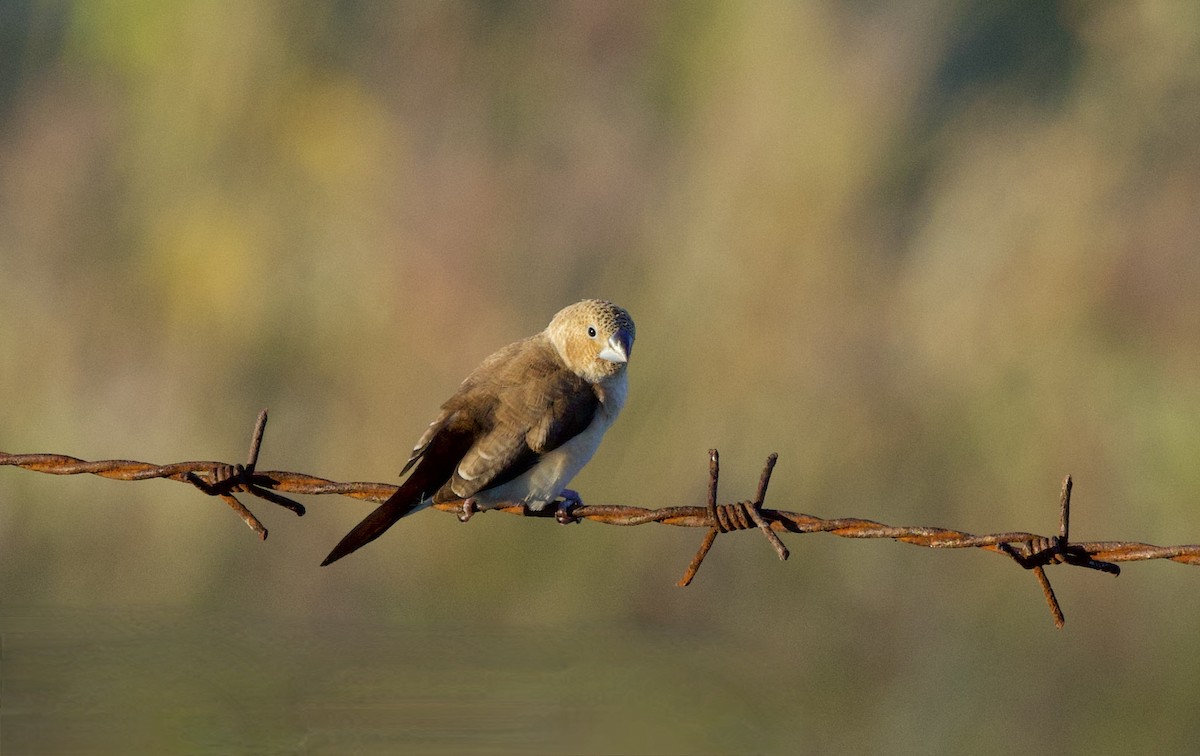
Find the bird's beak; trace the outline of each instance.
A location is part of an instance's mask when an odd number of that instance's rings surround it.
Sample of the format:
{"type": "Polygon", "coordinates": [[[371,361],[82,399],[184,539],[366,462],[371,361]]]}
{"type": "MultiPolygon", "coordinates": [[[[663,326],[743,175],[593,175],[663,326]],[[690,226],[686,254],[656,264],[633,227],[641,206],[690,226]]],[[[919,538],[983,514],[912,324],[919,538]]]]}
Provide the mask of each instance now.
{"type": "Polygon", "coordinates": [[[620,330],[610,338],[605,346],[601,351],[598,356],[602,359],[615,363],[627,363],[631,346],[628,334],[624,330],[620,330]]]}

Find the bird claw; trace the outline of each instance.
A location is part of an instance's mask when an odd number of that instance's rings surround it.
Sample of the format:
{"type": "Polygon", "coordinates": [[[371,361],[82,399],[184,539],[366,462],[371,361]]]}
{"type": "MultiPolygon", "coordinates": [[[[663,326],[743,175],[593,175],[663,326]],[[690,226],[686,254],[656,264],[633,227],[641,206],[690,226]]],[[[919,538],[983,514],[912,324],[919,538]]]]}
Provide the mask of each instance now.
{"type": "Polygon", "coordinates": [[[461,511],[457,516],[458,520],[463,523],[467,522],[480,510],[473,499],[467,499],[463,501],[461,511]]]}
{"type": "Polygon", "coordinates": [[[571,512],[576,507],[582,505],[582,499],[576,491],[569,489],[565,489],[562,493],[555,512],[555,518],[558,523],[563,525],[580,522],[580,519],[571,512]]]}

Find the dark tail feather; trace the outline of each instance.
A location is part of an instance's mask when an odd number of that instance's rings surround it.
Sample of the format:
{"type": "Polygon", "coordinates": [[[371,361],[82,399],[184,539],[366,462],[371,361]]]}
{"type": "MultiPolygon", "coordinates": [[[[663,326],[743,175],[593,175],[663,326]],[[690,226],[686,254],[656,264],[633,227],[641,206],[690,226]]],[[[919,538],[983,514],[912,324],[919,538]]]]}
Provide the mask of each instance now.
{"type": "Polygon", "coordinates": [[[408,486],[402,486],[398,491],[363,520],[342,539],[320,565],[326,566],[351,553],[377,538],[404,516],[414,511],[418,502],[413,502],[413,496],[405,490],[408,486]]]}

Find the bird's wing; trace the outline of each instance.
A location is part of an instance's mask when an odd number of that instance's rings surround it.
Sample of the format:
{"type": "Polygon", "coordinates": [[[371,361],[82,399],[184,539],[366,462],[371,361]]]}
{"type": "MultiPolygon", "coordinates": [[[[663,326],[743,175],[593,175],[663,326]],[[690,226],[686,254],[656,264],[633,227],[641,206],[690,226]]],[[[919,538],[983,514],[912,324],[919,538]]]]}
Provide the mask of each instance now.
{"type": "Polygon", "coordinates": [[[480,383],[463,399],[470,408],[486,408],[490,416],[476,419],[474,425],[482,431],[458,463],[451,478],[434,499],[440,501],[471,497],[480,491],[506,483],[530,469],[542,455],[556,448],[588,427],[601,405],[592,386],[564,367],[551,347],[535,348],[531,345],[519,357],[491,374],[492,379],[480,383]]]}

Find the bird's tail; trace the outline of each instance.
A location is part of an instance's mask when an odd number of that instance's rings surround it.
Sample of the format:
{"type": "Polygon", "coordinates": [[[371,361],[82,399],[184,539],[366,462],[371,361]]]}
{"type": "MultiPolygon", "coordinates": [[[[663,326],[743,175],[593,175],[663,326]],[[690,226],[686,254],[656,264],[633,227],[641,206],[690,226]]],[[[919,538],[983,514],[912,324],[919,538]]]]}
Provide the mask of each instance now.
{"type": "Polygon", "coordinates": [[[424,508],[422,498],[419,493],[414,495],[407,485],[402,485],[393,495],[364,519],[344,537],[322,562],[320,566],[326,566],[351,553],[377,538],[403,517],[424,508]]]}

